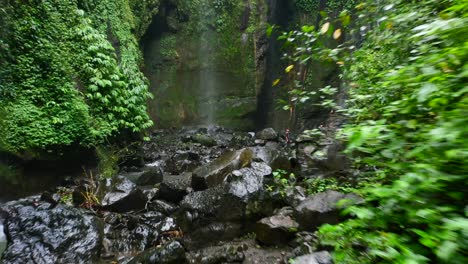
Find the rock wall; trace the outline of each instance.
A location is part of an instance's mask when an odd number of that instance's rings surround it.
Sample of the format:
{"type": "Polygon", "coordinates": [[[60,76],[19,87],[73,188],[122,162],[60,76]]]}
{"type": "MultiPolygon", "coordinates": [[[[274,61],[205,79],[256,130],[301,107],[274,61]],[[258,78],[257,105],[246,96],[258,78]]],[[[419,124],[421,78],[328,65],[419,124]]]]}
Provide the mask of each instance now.
{"type": "Polygon", "coordinates": [[[165,127],[198,124],[218,124],[230,127],[245,129],[253,127],[253,117],[256,110],[256,98],[258,87],[262,82],[263,68],[261,51],[266,19],[266,7],[264,1],[250,0],[222,1],[217,0],[181,1],[166,0],[161,2],[158,13],[141,41],[141,45],[144,52],[145,64],[144,71],[151,84],[151,91],[156,98],[150,103],[150,112],[158,127],[165,127]]]}

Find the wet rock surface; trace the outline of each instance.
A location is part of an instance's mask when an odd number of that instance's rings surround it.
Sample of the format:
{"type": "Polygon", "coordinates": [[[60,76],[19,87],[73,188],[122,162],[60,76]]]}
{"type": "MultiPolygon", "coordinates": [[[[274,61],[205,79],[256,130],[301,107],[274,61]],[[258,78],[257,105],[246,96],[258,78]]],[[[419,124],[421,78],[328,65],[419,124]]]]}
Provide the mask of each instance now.
{"type": "Polygon", "coordinates": [[[256,138],[262,140],[266,141],[273,140],[277,140],[278,136],[278,133],[272,128],[266,128],[256,133],[256,138]]]}
{"type": "Polygon", "coordinates": [[[296,219],[304,230],[315,230],[319,226],[323,224],[335,224],[340,221],[340,217],[337,203],[342,200],[348,200],[352,203],[360,202],[361,198],[353,194],[346,194],[335,191],[327,191],[307,198],[294,208],[295,212],[294,214],[296,219]]]}
{"type": "Polygon", "coordinates": [[[104,209],[113,211],[118,212],[127,212],[133,210],[140,210],[144,208],[146,203],[147,199],[146,195],[132,182],[124,176],[118,176],[112,179],[106,179],[100,187],[100,192],[104,194],[101,204],[104,209]]]}
{"type": "Polygon", "coordinates": [[[295,264],[331,264],[333,263],[332,258],[329,252],[323,251],[319,251],[321,252],[318,252],[302,256],[295,258],[294,261],[295,264]]]}
{"type": "Polygon", "coordinates": [[[278,213],[272,216],[268,217],[262,219],[256,223],[255,231],[257,239],[264,244],[269,245],[274,245],[287,244],[294,236],[295,232],[297,232],[299,225],[292,217],[292,208],[282,208],[278,213]]]}
{"type": "Polygon", "coordinates": [[[36,197],[15,202],[9,203],[2,208],[7,213],[6,228],[9,238],[8,246],[3,255],[3,263],[77,263],[90,263],[98,259],[100,255],[100,248],[102,240],[103,225],[100,219],[82,210],[61,205],[51,208],[51,204],[46,202],[40,201],[36,197]]]}
{"type": "Polygon", "coordinates": [[[157,248],[153,248],[143,252],[126,263],[131,264],[180,264],[187,263],[185,256],[185,249],[178,241],[174,241],[157,248]]]}
{"type": "Polygon", "coordinates": [[[5,232],[8,236],[8,243],[2,263],[227,263],[287,263],[292,258],[301,263],[331,263],[325,253],[317,252],[317,238],[310,232],[322,223],[337,223],[340,219],[336,202],[342,199],[358,199],[353,195],[330,191],[308,197],[305,187],[293,185],[283,189],[275,189],[270,187],[275,180],[273,173],[277,169],[297,173],[297,178],[310,176],[311,170],[321,174],[325,169],[317,164],[329,161],[326,150],[321,154],[321,145],[310,139],[305,139],[297,144],[285,141],[276,131],[269,129],[256,133],[233,132],[219,127],[156,131],[149,142],[144,142],[135,160],[144,160],[142,164],[123,166],[119,174],[109,179],[86,177],[69,181],[69,185],[47,191],[38,196],[11,202],[0,207],[0,223],[3,218],[5,232]],[[255,145],[255,140],[262,142],[255,145]]]}
{"type": "Polygon", "coordinates": [[[192,173],[188,172],[180,175],[165,175],[159,191],[158,197],[163,200],[176,203],[180,202],[187,193],[191,192],[192,173]]]}

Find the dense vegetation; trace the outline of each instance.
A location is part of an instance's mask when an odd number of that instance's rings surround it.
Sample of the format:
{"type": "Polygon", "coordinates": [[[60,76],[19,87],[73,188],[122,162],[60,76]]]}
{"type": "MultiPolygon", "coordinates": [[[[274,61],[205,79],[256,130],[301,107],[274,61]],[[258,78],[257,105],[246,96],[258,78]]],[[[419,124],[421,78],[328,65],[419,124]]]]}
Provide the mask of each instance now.
{"type": "MultiPolygon", "coordinates": [[[[387,0],[383,1],[364,1],[356,7],[357,17],[349,29],[351,16],[345,12],[335,20],[330,18],[317,30],[313,27],[305,26],[300,30],[287,33],[282,37],[291,48],[287,58],[292,64],[285,71],[308,68],[310,60],[333,61],[342,67],[342,79],[349,87],[347,105],[341,112],[348,117],[348,125],[340,132],[340,138],[347,143],[347,152],[355,161],[355,168],[359,170],[361,182],[365,181],[364,187],[358,190],[366,200],[364,204],[346,209],[353,218],[341,224],[323,226],[319,233],[323,244],[333,246],[336,263],[466,263],[468,252],[468,225],[465,193],[468,168],[465,162],[468,154],[467,129],[468,104],[466,94],[468,47],[466,36],[468,32],[468,4],[464,1],[412,1],[387,0]],[[344,33],[354,37],[349,42],[330,49],[323,35],[328,35],[340,42],[344,33]]],[[[289,109],[301,102],[306,103],[312,95],[320,94],[320,90],[308,90],[305,80],[293,76],[295,81],[289,91],[290,99],[285,108],[289,109]]],[[[327,97],[321,96],[322,102],[331,107],[338,107],[327,97]]]]}
{"type": "Polygon", "coordinates": [[[137,40],[142,31],[143,20],[152,17],[147,15],[153,2],[137,3],[130,1],[86,1],[70,0],[64,1],[48,0],[46,1],[2,1],[0,5],[1,18],[0,23],[0,102],[1,116],[0,145],[5,151],[22,156],[36,156],[46,152],[54,152],[73,145],[79,145],[87,147],[101,143],[105,140],[122,135],[141,131],[152,124],[146,112],[146,101],[150,96],[147,89],[147,82],[139,68],[142,62],[137,40]]]}
{"type": "MultiPolygon", "coordinates": [[[[345,209],[347,220],[337,225],[323,225],[317,233],[322,246],[334,248],[335,263],[468,263],[468,209],[466,202],[468,143],[468,103],[467,99],[468,59],[468,3],[464,0],[382,0],[344,1],[294,0],[294,6],[301,15],[316,12],[310,16],[321,18],[313,25],[304,25],[300,29],[282,34],[280,38],[285,44],[286,78],[274,80],[273,85],[284,88],[283,108],[291,113],[291,120],[297,119],[296,113],[302,109],[317,107],[346,119],[346,125],[338,130],[337,139],[347,145],[346,152],[354,162],[353,169],[358,175],[352,186],[332,178],[307,182],[309,194],[331,189],[359,193],[365,202],[345,209]],[[318,63],[333,75],[324,83],[317,82],[315,67],[318,63]]],[[[159,1],[103,0],[10,0],[0,2],[0,150],[24,157],[35,157],[48,153],[57,154],[73,146],[94,147],[112,140],[140,133],[153,124],[147,114],[146,102],[150,97],[147,81],[141,72],[142,60],[138,42],[156,12],[159,1]]],[[[250,75],[255,70],[254,49],[243,51],[242,36],[247,36],[247,47],[255,46],[260,22],[256,1],[234,5],[232,1],[225,0],[177,1],[176,23],[187,22],[185,15],[193,13],[195,23],[184,29],[175,26],[161,37],[162,68],[168,68],[180,60],[177,47],[182,39],[186,45],[199,45],[204,31],[216,30],[216,47],[223,47],[210,59],[223,62],[215,65],[250,75]],[[254,17],[239,29],[237,18],[243,14],[254,17]],[[174,33],[184,30],[181,38],[174,33]],[[208,4],[214,7],[203,13],[208,4]]],[[[274,184],[267,189],[286,197],[286,191],[296,184],[296,175],[279,170],[273,173],[274,184]]],[[[117,175],[117,156],[109,155],[107,148],[96,147],[97,156],[101,159],[100,174],[110,177],[117,175]]],[[[321,136],[319,130],[308,131],[309,136],[321,136]]],[[[201,43],[210,44],[211,39],[205,38],[201,43]]]]}

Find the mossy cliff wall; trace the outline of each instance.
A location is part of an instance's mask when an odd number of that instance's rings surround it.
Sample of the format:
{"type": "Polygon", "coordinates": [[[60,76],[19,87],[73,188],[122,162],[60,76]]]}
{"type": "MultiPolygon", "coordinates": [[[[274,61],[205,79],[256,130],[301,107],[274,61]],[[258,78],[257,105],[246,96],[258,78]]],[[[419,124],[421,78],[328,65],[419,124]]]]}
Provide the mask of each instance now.
{"type": "Polygon", "coordinates": [[[127,138],[153,125],[147,114],[146,102],[150,95],[148,91],[147,80],[140,70],[143,62],[138,40],[146,29],[159,5],[159,0],[138,1],[134,0],[26,0],[0,1],[0,151],[5,151],[26,158],[37,157],[45,155],[57,156],[68,150],[72,150],[79,146],[89,148],[113,139],[127,138]]]}
{"type": "Polygon", "coordinates": [[[163,127],[196,124],[216,124],[238,128],[253,128],[253,117],[256,110],[256,98],[263,72],[259,65],[260,57],[256,57],[262,37],[265,32],[266,14],[266,4],[260,0],[190,0],[186,1],[164,0],[160,6],[160,11],[153,21],[141,42],[144,51],[145,63],[144,71],[151,83],[151,90],[156,97],[150,105],[151,114],[157,125],[163,127]]]}

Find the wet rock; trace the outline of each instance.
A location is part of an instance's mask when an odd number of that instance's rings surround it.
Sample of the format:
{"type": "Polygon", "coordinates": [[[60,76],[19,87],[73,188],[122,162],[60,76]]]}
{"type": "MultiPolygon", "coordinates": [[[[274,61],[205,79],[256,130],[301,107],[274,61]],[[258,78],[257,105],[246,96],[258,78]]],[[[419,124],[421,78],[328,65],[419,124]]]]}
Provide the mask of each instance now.
{"type": "Polygon", "coordinates": [[[199,248],[203,247],[207,245],[212,245],[220,241],[228,241],[240,236],[243,234],[243,229],[241,223],[231,222],[212,222],[208,224],[197,228],[196,228],[189,233],[186,233],[186,237],[183,243],[189,247],[187,248],[199,248]]]}
{"type": "Polygon", "coordinates": [[[325,142],[320,144],[315,144],[305,143],[299,144],[298,151],[298,157],[303,167],[303,171],[305,175],[315,174],[318,172],[323,172],[327,173],[339,171],[345,171],[349,169],[350,163],[345,154],[342,153],[344,147],[337,142],[325,142]]]}
{"type": "Polygon", "coordinates": [[[336,204],[341,200],[345,199],[350,200],[355,203],[363,199],[354,194],[345,194],[335,191],[328,190],[330,191],[323,192],[307,198],[294,208],[295,211],[294,215],[297,222],[298,221],[302,229],[312,231],[322,224],[337,224],[340,220],[339,209],[336,204]]]}
{"type": "Polygon", "coordinates": [[[177,203],[181,201],[186,194],[190,191],[192,179],[192,173],[187,172],[180,175],[164,175],[164,179],[160,187],[158,198],[171,202],[177,203]]]}
{"type": "Polygon", "coordinates": [[[153,248],[145,251],[139,255],[133,258],[128,264],[178,264],[187,263],[187,260],[185,256],[185,249],[178,241],[173,241],[158,248],[153,248]]]}
{"type": "Polygon", "coordinates": [[[148,205],[149,210],[151,210],[163,213],[164,214],[169,215],[173,213],[177,210],[177,206],[174,205],[168,202],[160,200],[152,200],[148,205]]]}
{"type": "Polygon", "coordinates": [[[50,204],[45,202],[39,202],[34,199],[10,203],[4,208],[8,213],[5,227],[10,239],[9,244],[3,255],[3,264],[24,263],[91,263],[99,257],[102,240],[102,223],[98,218],[88,215],[82,210],[74,208],[70,208],[59,204],[50,210],[50,204]]]}
{"type": "Polygon", "coordinates": [[[207,147],[212,147],[217,145],[217,143],[215,139],[214,139],[210,136],[206,134],[194,134],[196,135],[192,135],[191,138],[192,141],[200,144],[207,147]]]}
{"type": "Polygon", "coordinates": [[[186,254],[190,264],[207,264],[230,263],[238,263],[243,262],[245,258],[244,251],[248,249],[248,245],[241,243],[229,243],[224,245],[208,247],[198,251],[186,254]]]}
{"type": "Polygon", "coordinates": [[[263,192],[264,183],[264,178],[272,173],[271,167],[261,162],[253,162],[250,166],[239,170],[233,171],[222,185],[202,191],[192,193],[186,196],[181,203],[182,209],[191,211],[195,211],[203,215],[214,217],[226,220],[241,219],[245,217],[247,205],[252,202],[263,192]]]}
{"type": "Polygon", "coordinates": [[[200,155],[194,152],[190,151],[182,151],[178,150],[178,151],[169,158],[171,159],[166,160],[164,170],[167,172],[175,175],[184,173],[185,172],[191,172],[200,165],[200,155]]]}
{"type": "Polygon", "coordinates": [[[144,208],[147,201],[147,198],[143,192],[132,182],[126,178],[122,176],[118,176],[112,179],[106,179],[100,187],[101,192],[105,194],[101,202],[104,209],[113,211],[118,212],[127,212],[133,210],[139,210],[144,208]]]}
{"type": "Polygon", "coordinates": [[[264,244],[269,245],[287,244],[294,237],[294,233],[297,232],[299,225],[290,215],[292,214],[292,209],[284,208],[274,216],[264,218],[257,222],[255,228],[256,238],[264,244]]]}
{"type": "Polygon", "coordinates": [[[278,133],[272,128],[266,128],[256,133],[256,138],[259,139],[267,141],[276,140],[278,139],[278,133]]]}
{"type": "Polygon", "coordinates": [[[102,251],[104,255],[123,255],[144,250],[157,244],[164,239],[165,234],[170,231],[179,230],[173,218],[167,217],[159,212],[151,211],[141,215],[108,213],[104,216],[105,224],[105,236],[103,249],[102,251]]]}
{"type": "Polygon", "coordinates": [[[197,212],[203,215],[215,215],[217,208],[220,204],[222,199],[226,192],[224,186],[218,186],[216,187],[207,189],[207,190],[195,192],[191,193],[184,197],[180,204],[181,208],[193,212],[197,212]]]}
{"type": "Polygon", "coordinates": [[[246,201],[253,196],[259,192],[263,191],[263,185],[264,177],[272,174],[272,168],[265,163],[259,162],[252,162],[251,166],[247,168],[243,168],[239,170],[232,174],[234,176],[230,179],[229,188],[229,193],[234,196],[241,199],[241,200],[246,201]]]}
{"type": "Polygon", "coordinates": [[[277,144],[263,147],[259,146],[250,148],[254,154],[254,159],[263,161],[269,165],[274,170],[280,169],[287,170],[292,170],[292,165],[287,153],[279,150],[277,144]]]}
{"type": "Polygon", "coordinates": [[[163,180],[163,171],[161,167],[159,166],[145,166],[144,170],[140,176],[134,181],[136,184],[141,186],[144,185],[154,185],[162,182],[163,180]]]}
{"type": "Polygon", "coordinates": [[[266,142],[264,142],[266,141],[261,139],[257,139],[254,141],[256,145],[264,146],[266,142]]]}
{"type": "Polygon", "coordinates": [[[319,246],[319,241],[317,237],[314,233],[305,231],[302,231],[297,233],[295,238],[289,245],[293,247],[294,248],[292,252],[294,256],[300,256],[314,253],[317,249],[318,244],[319,246]]]}
{"type": "Polygon", "coordinates": [[[333,264],[332,256],[331,256],[329,252],[325,251],[321,251],[319,252],[318,252],[302,256],[296,257],[293,262],[295,264],[333,264]]]}
{"type": "Polygon", "coordinates": [[[7,243],[8,243],[6,235],[4,232],[4,218],[3,220],[0,216],[0,261],[2,258],[3,253],[7,247],[7,243]]]}
{"type": "Polygon", "coordinates": [[[293,186],[295,187],[286,189],[284,198],[287,204],[294,207],[294,206],[298,206],[302,201],[306,199],[306,191],[303,187],[299,186],[293,186]]]}
{"type": "Polygon", "coordinates": [[[202,190],[219,185],[223,183],[227,175],[234,170],[247,166],[250,164],[253,158],[253,153],[251,149],[241,149],[241,150],[229,152],[226,153],[214,161],[207,165],[202,166],[193,171],[192,187],[196,190],[202,190]]]}
{"type": "Polygon", "coordinates": [[[153,200],[153,199],[159,195],[159,188],[153,187],[155,188],[149,188],[141,187],[142,192],[143,192],[146,197],[147,202],[146,205],[147,206],[149,201],[153,200]]]}

